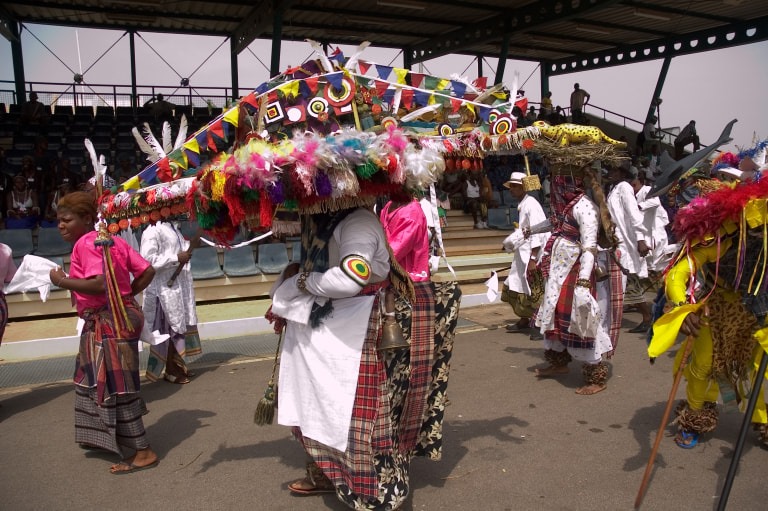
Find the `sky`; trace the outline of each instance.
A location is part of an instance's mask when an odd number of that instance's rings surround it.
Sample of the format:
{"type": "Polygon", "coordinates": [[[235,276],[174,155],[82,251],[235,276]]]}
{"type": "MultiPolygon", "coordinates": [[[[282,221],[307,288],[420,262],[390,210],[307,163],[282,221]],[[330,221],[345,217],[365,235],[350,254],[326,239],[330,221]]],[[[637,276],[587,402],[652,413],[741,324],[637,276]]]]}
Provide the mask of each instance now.
{"type": "MultiPolygon", "coordinates": [[[[762,124],[768,109],[768,94],[764,91],[768,78],[768,66],[761,65],[768,51],[768,41],[738,47],[673,58],[661,96],[660,120],[663,127],[681,127],[694,119],[703,144],[715,140],[726,123],[735,118],[739,120],[733,131],[733,143],[723,148],[728,150],[752,147],[754,137],[768,138],[768,132],[762,124]]],[[[44,87],[64,90],[73,80],[73,71],[87,70],[84,81],[90,84],[130,84],[129,45],[128,36],[113,30],[78,29],[30,24],[22,33],[25,74],[27,82],[55,82],[67,85],[44,87]]],[[[188,77],[193,87],[231,87],[230,75],[229,42],[219,37],[141,33],[136,38],[137,84],[177,87],[181,77],[188,77]]],[[[663,60],[644,62],[550,77],[553,104],[567,107],[575,81],[592,96],[589,103],[640,121],[644,120],[663,60]]],[[[268,79],[271,45],[270,40],[256,40],[238,56],[240,95],[244,94],[268,79]]],[[[477,76],[477,65],[473,57],[452,55],[425,62],[423,72],[442,78],[457,74],[472,80],[477,76]]],[[[504,83],[511,87],[516,73],[530,101],[540,101],[540,73],[536,62],[509,60],[505,68],[504,83]]],[[[280,69],[299,64],[312,56],[312,50],[306,42],[283,42],[280,69]]],[[[369,47],[360,58],[371,62],[398,67],[403,65],[402,54],[390,49],[369,47]]],[[[2,38],[0,45],[0,80],[13,80],[10,43],[2,38]]],[[[483,61],[484,75],[494,78],[497,62],[496,58],[483,61]]],[[[349,55],[355,47],[340,44],[342,51],[349,55]]],[[[1,84],[0,88],[12,88],[11,84],[1,84]]]]}

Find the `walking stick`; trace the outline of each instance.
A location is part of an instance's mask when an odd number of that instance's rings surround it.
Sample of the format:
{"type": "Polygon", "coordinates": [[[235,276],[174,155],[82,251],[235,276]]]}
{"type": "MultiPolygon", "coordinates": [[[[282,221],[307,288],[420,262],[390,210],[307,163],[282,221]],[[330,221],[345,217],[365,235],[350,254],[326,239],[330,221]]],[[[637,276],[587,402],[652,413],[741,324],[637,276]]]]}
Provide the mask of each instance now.
{"type": "Polygon", "coordinates": [[[734,451],[733,455],[718,504],[717,511],[725,511],[731,489],[742,453],[747,433],[760,391],[763,384],[766,367],[768,367],[768,357],[764,351],[762,351],[761,360],[750,395],[748,404],[734,451]]]}
{"type": "Polygon", "coordinates": [[[642,482],[635,500],[634,506],[637,510],[642,502],[645,492],[647,488],[657,452],[666,426],[682,375],[692,348],[693,340],[691,335],[686,337],[683,356],[679,367],[676,373],[666,406],[645,471],[642,482]]]}
{"type": "MultiPolygon", "coordinates": [[[[172,275],[168,281],[167,284],[168,287],[173,287],[177,278],[180,274],[185,264],[182,264],[180,262],[172,275]]],[[[191,256],[193,250],[191,246],[190,247],[190,248],[185,252],[191,256]]]]}

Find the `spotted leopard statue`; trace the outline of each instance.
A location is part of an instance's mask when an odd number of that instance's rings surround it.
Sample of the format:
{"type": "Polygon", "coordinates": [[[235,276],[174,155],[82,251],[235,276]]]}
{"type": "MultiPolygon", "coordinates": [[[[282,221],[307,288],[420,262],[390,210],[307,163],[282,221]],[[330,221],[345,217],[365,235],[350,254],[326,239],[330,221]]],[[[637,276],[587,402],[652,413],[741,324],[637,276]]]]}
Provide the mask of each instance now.
{"type": "Polygon", "coordinates": [[[552,126],[544,121],[535,121],[533,124],[543,135],[561,146],[566,146],[584,143],[591,144],[598,144],[604,142],[616,145],[626,146],[625,142],[618,141],[611,138],[604,134],[600,128],[593,126],[586,126],[567,123],[552,126]]]}

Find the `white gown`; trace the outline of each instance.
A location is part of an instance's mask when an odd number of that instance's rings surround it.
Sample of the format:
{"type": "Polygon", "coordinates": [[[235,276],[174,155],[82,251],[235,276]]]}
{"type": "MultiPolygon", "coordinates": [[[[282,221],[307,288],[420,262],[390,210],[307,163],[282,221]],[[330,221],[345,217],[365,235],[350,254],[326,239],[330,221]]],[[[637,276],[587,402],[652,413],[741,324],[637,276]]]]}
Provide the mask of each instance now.
{"type": "Polygon", "coordinates": [[[632,186],[627,181],[622,181],[614,186],[607,198],[607,205],[613,221],[616,226],[616,234],[619,239],[620,264],[632,274],[636,274],[640,278],[646,278],[648,274],[648,269],[645,258],[641,257],[637,249],[637,241],[649,239],[650,235],[643,222],[644,218],[639,208],[632,186]]]}
{"type": "MultiPolygon", "coordinates": [[[[527,295],[531,293],[530,287],[526,277],[527,266],[533,249],[538,248],[543,249],[549,237],[550,233],[532,234],[514,253],[509,275],[505,282],[511,291],[527,295]]],[[[528,228],[546,221],[546,216],[539,202],[532,196],[526,195],[518,205],[519,219],[519,229],[528,228]]],[[[538,257],[542,255],[540,249],[538,257]]]]}

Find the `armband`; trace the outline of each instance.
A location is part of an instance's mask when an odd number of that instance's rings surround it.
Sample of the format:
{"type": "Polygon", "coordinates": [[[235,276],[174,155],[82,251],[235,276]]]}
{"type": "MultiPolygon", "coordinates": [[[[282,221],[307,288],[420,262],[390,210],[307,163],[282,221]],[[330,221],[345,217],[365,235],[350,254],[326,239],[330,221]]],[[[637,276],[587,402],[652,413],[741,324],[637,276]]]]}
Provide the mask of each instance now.
{"type": "Polygon", "coordinates": [[[340,266],[343,272],[360,286],[366,286],[371,276],[371,271],[369,263],[365,259],[358,255],[353,254],[346,257],[342,260],[340,266]]]}
{"type": "Polygon", "coordinates": [[[578,287],[591,288],[591,283],[589,279],[577,279],[576,283],[574,284],[578,287]]]}

